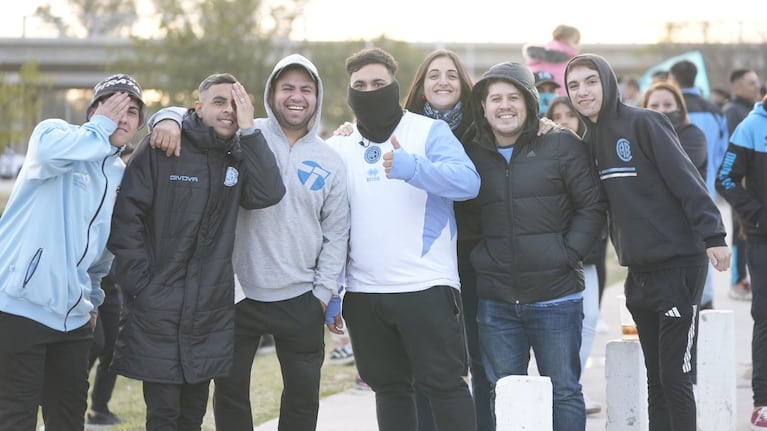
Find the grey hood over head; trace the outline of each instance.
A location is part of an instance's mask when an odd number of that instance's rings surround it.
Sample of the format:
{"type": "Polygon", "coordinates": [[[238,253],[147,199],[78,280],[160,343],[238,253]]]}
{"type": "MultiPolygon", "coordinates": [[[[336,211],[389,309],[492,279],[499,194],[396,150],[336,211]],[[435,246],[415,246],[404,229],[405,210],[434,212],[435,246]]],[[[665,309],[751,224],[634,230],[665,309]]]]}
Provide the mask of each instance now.
{"type": "Polygon", "coordinates": [[[535,84],[535,77],[528,67],[520,63],[512,62],[503,62],[489,68],[474,85],[471,96],[471,108],[475,118],[476,134],[475,139],[484,140],[488,133],[492,139],[492,132],[484,114],[484,110],[481,103],[490,83],[499,80],[509,81],[525,95],[527,118],[520,140],[524,143],[535,137],[539,127],[539,94],[535,84]]]}
{"type": "Polygon", "coordinates": [[[277,120],[269,103],[272,91],[272,87],[274,83],[285,69],[291,66],[299,66],[306,70],[314,79],[317,85],[317,96],[316,109],[309,124],[309,128],[307,136],[317,136],[319,132],[322,104],[324,93],[324,88],[320,77],[316,67],[310,60],[299,54],[294,53],[282,58],[274,67],[266,82],[264,93],[264,107],[267,114],[267,118],[258,120],[256,126],[261,129],[267,128],[273,133],[284,136],[284,133],[277,120]]]}

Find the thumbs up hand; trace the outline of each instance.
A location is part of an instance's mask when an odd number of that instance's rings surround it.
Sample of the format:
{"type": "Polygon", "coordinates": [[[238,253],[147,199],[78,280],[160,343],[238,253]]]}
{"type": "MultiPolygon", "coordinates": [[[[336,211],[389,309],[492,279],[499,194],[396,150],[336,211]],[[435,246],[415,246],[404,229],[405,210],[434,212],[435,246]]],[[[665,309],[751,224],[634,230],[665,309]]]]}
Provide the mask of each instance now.
{"type": "Polygon", "coordinates": [[[401,147],[396,137],[392,135],[391,142],[393,150],[383,155],[383,165],[386,174],[388,178],[392,169],[394,161],[394,157],[395,151],[399,150],[401,147]]]}

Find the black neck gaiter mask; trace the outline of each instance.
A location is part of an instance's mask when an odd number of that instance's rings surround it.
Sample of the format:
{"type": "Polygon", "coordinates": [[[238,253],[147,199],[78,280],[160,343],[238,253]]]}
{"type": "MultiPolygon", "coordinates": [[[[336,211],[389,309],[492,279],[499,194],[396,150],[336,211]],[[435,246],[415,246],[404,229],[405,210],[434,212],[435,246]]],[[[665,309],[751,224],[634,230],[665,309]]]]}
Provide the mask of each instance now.
{"type": "Polygon", "coordinates": [[[390,85],[371,91],[359,91],[349,87],[348,94],[348,103],[356,117],[357,127],[363,137],[373,142],[379,143],[384,142],[389,138],[401,119],[403,111],[399,104],[399,85],[395,79],[390,85]]]}

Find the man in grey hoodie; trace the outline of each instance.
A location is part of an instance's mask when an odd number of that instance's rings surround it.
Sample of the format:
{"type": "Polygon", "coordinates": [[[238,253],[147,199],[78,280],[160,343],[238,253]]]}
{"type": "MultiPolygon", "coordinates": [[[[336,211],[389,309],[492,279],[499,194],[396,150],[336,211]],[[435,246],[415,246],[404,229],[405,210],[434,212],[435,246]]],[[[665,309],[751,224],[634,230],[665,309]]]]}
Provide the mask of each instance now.
{"type": "MultiPolygon", "coordinates": [[[[233,261],[236,278],[235,356],[232,372],[228,377],[215,379],[214,408],[217,429],[229,431],[253,430],[253,421],[250,405],[250,373],[260,337],[272,333],[283,374],[284,388],[278,429],[294,431],[315,430],[319,405],[320,375],[325,352],[323,320],[332,332],[343,333],[338,293],[340,275],[345,263],[349,229],[349,206],[346,185],[346,171],[340,157],[318,135],[323,86],[315,66],[302,55],[292,54],[279,61],[268,78],[264,98],[267,118],[255,119],[255,127],[261,130],[277,160],[287,191],[280,203],[269,208],[254,210],[241,209],[238,218],[233,261]]],[[[173,142],[179,134],[179,124],[175,121],[160,121],[166,119],[179,120],[177,108],[166,108],[150,119],[150,125],[155,124],[152,140],[173,142]]]]}

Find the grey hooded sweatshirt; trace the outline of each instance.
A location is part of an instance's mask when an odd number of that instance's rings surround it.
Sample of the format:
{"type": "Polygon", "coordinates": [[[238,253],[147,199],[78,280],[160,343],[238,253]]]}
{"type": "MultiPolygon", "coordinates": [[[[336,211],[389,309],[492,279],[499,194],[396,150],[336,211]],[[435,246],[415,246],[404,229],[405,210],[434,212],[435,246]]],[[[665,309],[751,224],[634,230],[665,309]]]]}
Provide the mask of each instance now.
{"type": "MultiPolygon", "coordinates": [[[[311,290],[316,298],[327,304],[332,295],[337,294],[340,284],[339,280],[346,261],[350,222],[345,165],[336,152],[328,146],[318,134],[323,96],[323,85],[316,68],[308,59],[298,54],[292,54],[278,61],[268,79],[264,94],[264,104],[268,117],[255,119],[255,127],[261,130],[278,163],[287,192],[279,203],[267,208],[255,210],[240,209],[237,222],[233,263],[236,278],[244,296],[257,301],[272,302],[294,298],[311,290]],[[309,125],[309,132],[291,146],[269,104],[272,84],[286,68],[297,65],[307,70],[317,83],[317,101],[315,113],[309,125]]],[[[180,120],[176,108],[166,108],[149,120],[151,125],[162,119],[180,120]]]]}

